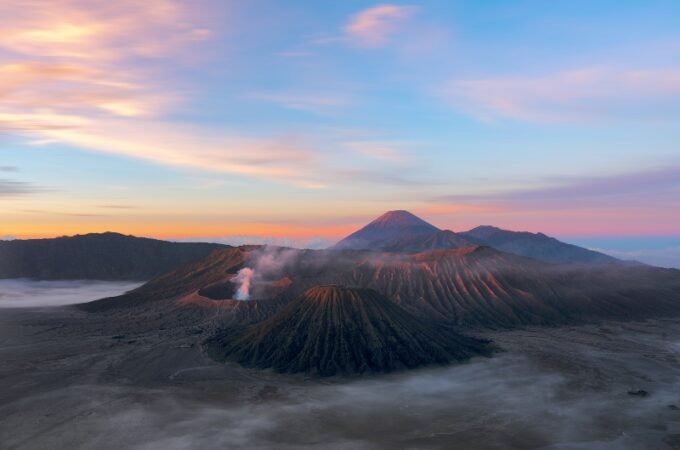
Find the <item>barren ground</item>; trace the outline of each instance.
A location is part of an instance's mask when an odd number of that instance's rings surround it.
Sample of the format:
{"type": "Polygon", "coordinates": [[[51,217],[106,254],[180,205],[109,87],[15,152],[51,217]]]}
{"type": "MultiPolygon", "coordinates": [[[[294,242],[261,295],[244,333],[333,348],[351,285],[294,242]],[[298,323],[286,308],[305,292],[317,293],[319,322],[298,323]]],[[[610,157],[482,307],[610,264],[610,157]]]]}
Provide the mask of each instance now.
{"type": "Polygon", "coordinates": [[[348,379],[314,379],[270,373],[214,363],[203,355],[199,343],[204,337],[192,334],[190,329],[165,330],[148,327],[143,332],[112,334],[127,327],[68,307],[0,309],[0,449],[90,448],[94,449],[255,448],[438,449],[680,449],[680,324],[667,320],[556,328],[537,328],[479,334],[492,339],[504,350],[491,358],[479,358],[460,365],[379,376],[348,379]],[[630,391],[645,390],[649,395],[629,395],[630,391]]]}

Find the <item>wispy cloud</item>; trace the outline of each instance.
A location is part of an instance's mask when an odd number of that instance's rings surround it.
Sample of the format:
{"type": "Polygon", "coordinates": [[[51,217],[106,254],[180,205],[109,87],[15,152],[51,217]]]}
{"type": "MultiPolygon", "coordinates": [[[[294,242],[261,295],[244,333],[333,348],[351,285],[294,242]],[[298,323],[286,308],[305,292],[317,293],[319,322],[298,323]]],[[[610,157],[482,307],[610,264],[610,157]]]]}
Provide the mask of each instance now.
{"type": "Polygon", "coordinates": [[[507,228],[546,232],[565,236],[654,234],[680,234],[680,168],[677,164],[666,167],[645,169],[635,172],[622,173],[603,176],[563,177],[535,180],[535,187],[516,189],[503,189],[476,194],[457,194],[431,197],[431,204],[440,207],[451,205],[455,208],[461,205],[470,205],[478,210],[463,209],[448,216],[464,228],[489,223],[507,228]]]}
{"type": "Polygon", "coordinates": [[[174,0],[160,0],[149,4],[127,0],[116,2],[67,0],[57,4],[47,0],[37,0],[29,3],[11,0],[0,5],[0,28],[4,29],[0,45],[0,130],[27,135],[32,142],[49,143],[60,142],[85,149],[136,158],[167,165],[244,175],[292,183],[303,186],[318,186],[319,182],[310,178],[318,161],[313,152],[305,148],[301,139],[294,136],[252,137],[238,132],[198,126],[183,126],[166,119],[185,100],[172,93],[179,90],[158,80],[163,78],[154,63],[161,60],[166,64],[174,64],[187,53],[184,49],[212,35],[195,13],[199,8],[189,8],[187,3],[174,0]]]}
{"type": "Polygon", "coordinates": [[[364,157],[379,160],[396,163],[405,163],[413,158],[406,149],[409,143],[382,141],[358,140],[347,142],[344,145],[352,151],[364,157]]]}
{"type": "Polygon", "coordinates": [[[44,191],[45,189],[34,184],[21,181],[12,180],[4,179],[0,179],[0,198],[17,196],[22,195],[31,194],[44,191]]]}
{"type": "Polygon", "coordinates": [[[485,203],[491,202],[511,207],[522,206],[526,207],[530,206],[548,209],[571,207],[597,206],[604,207],[615,205],[619,208],[654,204],[658,206],[680,207],[680,166],[670,165],[665,167],[598,177],[581,177],[554,179],[536,188],[519,190],[510,190],[494,193],[475,195],[452,195],[443,197],[447,200],[458,202],[485,203]]]}
{"type": "Polygon", "coordinates": [[[323,114],[350,106],[354,100],[351,95],[345,94],[323,93],[311,93],[290,91],[292,92],[259,92],[248,95],[248,98],[261,101],[274,103],[286,108],[291,109],[323,114]]]}
{"type": "Polygon", "coordinates": [[[134,205],[124,204],[102,204],[98,205],[95,205],[99,208],[107,209],[120,210],[129,210],[138,209],[139,207],[134,205]]]}
{"type": "Polygon", "coordinates": [[[299,238],[290,238],[278,236],[237,235],[215,238],[204,238],[184,239],[184,241],[204,241],[220,243],[234,246],[247,245],[267,245],[305,249],[320,249],[327,248],[336,241],[321,237],[299,238]]]}
{"type": "Polygon", "coordinates": [[[463,110],[483,120],[509,119],[538,122],[587,122],[595,120],[676,120],[680,115],[680,68],[641,69],[603,66],[581,68],[539,76],[482,78],[450,81],[441,92],[446,100],[455,107],[463,110]]]}
{"type": "Polygon", "coordinates": [[[178,47],[208,38],[210,30],[204,27],[195,25],[196,12],[185,7],[185,3],[174,0],[155,0],[151,3],[131,0],[121,0],[114,2],[102,1],[64,0],[57,2],[46,0],[33,0],[29,2],[18,0],[4,0],[0,6],[0,26],[3,31],[2,47],[21,55],[38,55],[62,59],[79,60],[88,63],[124,59],[131,56],[158,57],[175,53],[178,47]]]}
{"type": "MultiPolygon", "coordinates": [[[[229,127],[177,123],[172,117],[176,112],[185,110],[191,100],[178,93],[187,91],[170,83],[164,74],[200,50],[199,43],[212,36],[209,19],[196,13],[207,9],[177,0],[161,0],[146,4],[128,0],[117,2],[66,0],[57,4],[47,0],[34,0],[28,8],[24,2],[11,0],[0,5],[0,28],[4,31],[0,44],[0,131],[23,135],[33,145],[65,144],[90,151],[112,154],[180,168],[234,174],[315,189],[346,180],[348,173],[344,172],[333,179],[332,162],[319,147],[335,144],[321,141],[310,131],[270,135],[245,133],[229,127]]],[[[256,100],[276,103],[288,108],[325,114],[350,105],[353,100],[346,94],[297,92],[253,94],[256,100]]],[[[395,31],[396,23],[405,18],[410,8],[384,5],[366,16],[358,15],[351,28],[352,32],[369,40],[386,38],[395,31]]]]}
{"type": "Polygon", "coordinates": [[[364,47],[380,47],[389,43],[392,37],[400,31],[408,20],[413,16],[417,9],[412,6],[403,6],[391,4],[382,4],[361,11],[354,15],[345,26],[344,31],[351,42],[364,47]]]}

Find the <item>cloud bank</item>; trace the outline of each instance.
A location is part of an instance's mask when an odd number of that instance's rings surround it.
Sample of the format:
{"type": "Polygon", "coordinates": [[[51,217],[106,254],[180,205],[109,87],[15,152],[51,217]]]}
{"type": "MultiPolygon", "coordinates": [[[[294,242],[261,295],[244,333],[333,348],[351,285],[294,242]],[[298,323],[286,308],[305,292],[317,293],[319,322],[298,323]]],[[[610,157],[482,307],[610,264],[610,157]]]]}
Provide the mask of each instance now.
{"type": "Polygon", "coordinates": [[[106,297],[116,296],[138,287],[141,283],[135,282],[65,281],[47,281],[17,280],[12,279],[8,280],[0,280],[0,308],[15,308],[61,306],[82,303],[106,297]]]}

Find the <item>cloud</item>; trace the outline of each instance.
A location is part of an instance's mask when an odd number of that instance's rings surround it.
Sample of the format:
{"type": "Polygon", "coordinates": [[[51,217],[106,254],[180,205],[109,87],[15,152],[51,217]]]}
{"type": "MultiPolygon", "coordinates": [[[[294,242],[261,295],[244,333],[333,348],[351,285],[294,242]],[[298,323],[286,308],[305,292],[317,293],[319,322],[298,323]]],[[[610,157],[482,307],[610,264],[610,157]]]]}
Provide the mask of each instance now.
{"type": "Polygon", "coordinates": [[[661,267],[674,268],[680,269],[680,247],[675,246],[666,248],[658,249],[621,250],[606,247],[602,248],[594,248],[592,249],[624,260],[634,260],[661,267]]]}
{"type": "Polygon", "coordinates": [[[0,179],[0,198],[20,195],[31,194],[43,191],[46,189],[34,185],[30,183],[20,181],[4,179],[0,179]]]}
{"type": "Polygon", "coordinates": [[[551,184],[529,189],[474,195],[451,195],[443,198],[451,201],[480,203],[489,202],[501,203],[510,206],[530,205],[548,209],[570,206],[606,206],[615,205],[619,208],[632,205],[641,206],[652,204],[680,207],[680,166],[671,165],[667,167],[654,168],[641,171],[596,177],[581,177],[553,179],[551,184]]]}
{"type": "Polygon", "coordinates": [[[412,159],[410,154],[405,150],[407,144],[400,142],[390,142],[363,140],[361,141],[350,141],[345,143],[345,146],[359,155],[373,159],[397,163],[405,163],[412,159]]]}
{"type": "Polygon", "coordinates": [[[120,204],[102,204],[98,205],[95,205],[99,208],[108,209],[121,210],[125,210],[138,209],[139,207],[134,205],[120,204]]]}
{"type": "Polygon", "coordinates": [[[351,42],[364,47],[381,47],[389,43],[390,39],[401,30],[407,20],[412,17],[416,10],[414,6],[402,6],[391,4],[382,4],[361,11],[353,16],[345,26],[344,31],[351,42]]]}
{"type": "Polygon", "coordinates": [[[533,122],[589,122],[595,120],[673,120],[680,117],[680,68],[638,69],[603,66],[582,68],[539,76],[504,78],[488,78],[451,81],[439,92],[451,105],[483,120],[508,119],[533,122]]]}
{"type": "MultiPolygon", "coordinates": [[[[306,148],[302,138],[294,136],[252,137],[238,132],[204,126],[181,125],[167,118],[186,100],[174,93],[181,90],[163,81],[163,67],[177,64],[189,53],[186,49],[211,36],[205,18],[196,15],[201,9],[176,0],[161,0],[147,3],[124,0],[119,2],[66,0],[58,4],[45,0],[34,0],[28,8],[24,2],[9,0],[0,5],[0,27],[4,31],[0,44],[0,130],[26,136],[30,142],[42,144],[62,143],[88,150],[145,160],[158,164],[248,176],[315,188],[325,184],[314,177],[318,163],[314,152],[306,148]]],[[[5,191],[20,191],[20,185],[5,185],[5,191]]]]}
{"type": "MultiPolygon", "coordinates": [[[[212,36],[210,19],[204,12],[210,9],[177,0],[161,0],[150,3],[123,0],[119,2],[71,0],[56,3],[45,0],[34,0],[28,9],[23,1],[11,0],[0,4],[0,28],[4,31],[0,44],[0,131],[24,136],[31,145],[65,144],[85,150],[132,158],[156,164],[203,171],[232,174],[308,188],[320,188],[346,180],[347,171],[332,177],[337,164],[330,153],[323,151],[323,146],[334,145],[307,132],[268,135],[245,133],[226,127],[179,123],[172,116],[178,111],[186,111],[190,100],[180,93],[188,91],[168,81],[168,72],[176,74],[176,67],[200,51],[200,42],[212,36]]],[[[345,95],[322,93],[287,92],[256,94],[257,99],[278,103],[288,108],[324,113],[349,105],[353,100],[345,95]]],[[[378,22],[395,20],[403,15],[393,8],[379,9],[378,22]]]]}
{"type": "Polygon", "coordinates": [[[0,166],[0,172],[14,172],[18,171],[18,168],[14,166],[0,166]]]}
{"type": "Polygon", "coordinates": [[[271,92],[262,92],[258,93],[253,93],[247,97],[256,100],[274,103],[289,109],[298,110],[322,114],[350,106],[353,102],[353,98],[348,95],[342,95],[329,93],[325,94],[313,94],[301,92],[283,92],[279,93],[271,92]]]}
{"type": "Polygon", "coordinates": [[[125,59],[131,56],[158,57],[176,53],[177,48],[207,38],[211,30],[196,24],[197,9],[189,9],[181,2],[174,0],[155,0],[151,3],[122,0],[111,2],[103,0],[64,0],[57,3],[49,0],[32,0],[29,4],[20,0],[4,0],[0,6],[0,27],[3,31],[2,47],[19,55],[37,55],[60,59],[79,60],[87,63],[125,59]]]}
{"type": "Polygon", "coordinates": [[[238,235],[215,238],[201,238],[192,240],[197,240],[221,243],[234,246],[247,245],[247,244],[256,245],[265,245],[296,248],[301,249],[323,249],[328,247],[334,243],[334,240],[319,237],[301,238],[292,238],[277,236],[238,235]]]}
{"type": "Polygon", "coordinates": [[[4,308],[58,306],[82,303],[102,298],[118,295],[138,287],[141,283],[121,282],[86,281],[42,281],[20,280],[0,280],[0,308],[4,308]]]}
{"type": "Polygon", "coordinates": [[[595,235],[600,236],[623,235],[655,235],[680,233],[680,166],[670,164],[666,167],[650,168],[638,171],[599,176],[567,177],[555,177],[536,180],[533,186],[517,189],[507,189],[465,194],[456,194],[430,197],[430,203],[440,208],[451,205],[453,213],[445,214],[460,227],[470,227],[482,224],[490,224],[516,230],[538,231],[565,236],[595,235]],[[462,205],[468,205],[473,208],[456,210],[462,205]]]}

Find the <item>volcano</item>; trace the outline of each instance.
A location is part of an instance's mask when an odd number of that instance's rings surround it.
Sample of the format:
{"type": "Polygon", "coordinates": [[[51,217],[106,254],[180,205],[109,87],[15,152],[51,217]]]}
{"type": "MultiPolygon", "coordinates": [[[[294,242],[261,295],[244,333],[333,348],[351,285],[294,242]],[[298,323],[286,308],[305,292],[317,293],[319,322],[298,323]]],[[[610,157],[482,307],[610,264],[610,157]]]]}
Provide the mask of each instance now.
{"type": "Polygon", "coordinates": [[[336,243],[331,249],[375,250],[408,253],[416,253],[434,250],[454,249],[478,245],[488,246],[502,251],[554,264],[617,264],[625,262],[608,255],[563,242],[541,233],[511,231],[491,226],[480,226],[465,232],[454,232],[450,230],[441,230],[407,211],[388,211],[364,227],[336,243]]]}
{"type": "Polygon", "coordinates": [[[361,250],[299,250],[250,246],[216,251],[203,260],[156,279],[122,296],[100,300],[78,306],[92,312],[138,309],[137,315],[180,308],[191,308],[212,317],[218,313],[223,321],[242,320],[242,316],[235,317],[232,313],[253,314],[248,323],[264,319],[314,286],[333,284],[374,289],[399,306],[420,317],[435,321],[446,321],[457,326],[481,328],[509,328],[526,325],[552,325],[586,323],[606,319],[634,320],[680,314],[680,270],[619,264],[581,265],[550,264],[481,246],[413,253],[395,253],[361,250]],[[231,281],[242,267],[254,267],[262,259],[270,261],[286,260],[274,270],[261,270],[251,289],[258,305],[232,299],[234,286],[231,281]]]}
{"type": "Polygon", "coordinates": [[[480,226],[459,235],[464,239],[468,239],[507,252],[551,263],[570,264],[610,264],[621,263],[621,261],[608,255],[563,242],[542,233],[537,233],[510,231],[491,226],[480,226]]]}
{"type": "Polygon", "coordinates": [[[248,367],[271,368],[279,372],[306,372],[322,376],[343,375],[371,372],[383,372],[465,360],[476,355],[489,354],[488,342],[458,334],[448,325],[425,321],[408,312],[374,290],[331,285],[310,288],[270,319],[243,329],[229,330],[208,340],[205,345],[208,354],[219,360],[231,360],[248,367]]]}
{"type": "Polygon", "coordinates": [[[332,249],[351,249],[356,250],[369,249],[376,250],[395,245],[396,242],[403,240],[409,240],[415,237],[428,237],[440,231],[439,229],[407,211],[401,210],[395,211],[388,211],[359,230],[351,234],[334,245],[332,249]]]}

